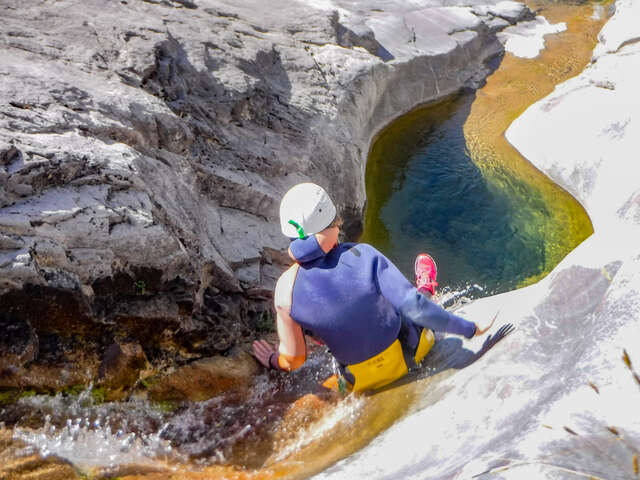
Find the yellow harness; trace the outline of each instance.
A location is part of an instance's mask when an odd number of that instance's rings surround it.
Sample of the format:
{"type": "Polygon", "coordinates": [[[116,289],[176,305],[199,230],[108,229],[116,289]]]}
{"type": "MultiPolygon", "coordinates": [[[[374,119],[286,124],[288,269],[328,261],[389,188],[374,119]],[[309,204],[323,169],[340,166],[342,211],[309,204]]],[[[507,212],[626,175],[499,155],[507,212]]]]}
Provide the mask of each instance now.
{"type": "MultiPolygon", "coordinates": [[[[353,391],[360,391],[380,388],[408,374],[408,367],[405,360],[400,340],[396,339],[393,343],[382,352],[367,360],[359,363],[347,366],[356,381],[353,385],[347,382],[347,387],[353,391]]],[[[418,346],[414,358],[415,363],[419,364],[433,347],[435,340],[433,332],[429,329],[422,329],[418,346]]],[[[337,390],[339,379],[335,376],[327,379],[323,385],[328,388],[337,390]]]]}

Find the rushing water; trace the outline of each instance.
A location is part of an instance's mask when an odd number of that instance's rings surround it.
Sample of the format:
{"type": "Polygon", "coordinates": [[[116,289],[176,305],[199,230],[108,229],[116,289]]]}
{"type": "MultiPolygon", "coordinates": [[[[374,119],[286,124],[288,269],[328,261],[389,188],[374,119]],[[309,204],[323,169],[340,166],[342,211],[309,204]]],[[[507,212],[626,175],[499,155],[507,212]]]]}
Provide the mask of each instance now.
{"type": "Polygon", "coordinates": [[[295,422],[291,415],[306,415],[309,422],[314,419],[305,404],[292,408],[296,401],[307,393],[314,393],[314,409],[325,414],[323,421],[343,421],[353,413],[358,402],[342,402],[336,407],[337,396],[322,391],[319,383],[331,373],[327,353],[317,349],[302,369],[289,376],[274,373],[258,375],[249,388],[232,391],[203,402],[159,403],[142,398],[133,398],[126,402],[97,403],[90,388],[78,395],[62,393],[53,396],[41,395],[27,396],[12,404],[0,409],[0,417],[7,426],[14,428],[13,438],[25,445],[24,453],[36,452],[43,456],[53,455],[69,460],[83,473],[115,474],[134,465],[143,469],[170,470],[177,465],[188,463],[201,467],[213,464],[257,468],[277,461],[285,452],[298,449],[311,440],[315,434],[322,435],[321,428],[312,435],[302,431],[283,432],[295,422]]]}
{"type": "MultiPolygon", "coordinates": [[[[305,478],[360,448],[399,418],[414,404],[415,383],[408,382],[397,389],[381,393],[373,397],[358,395],[345,396],[323,390],[319,383],[331,373],[331,360],[324,349],[316,349],[304,366],[292,374],[269,372],[258,375],[248,389],[230,392],[202,402],[185,402],[169,405],[135,397],[125,402],[97,403],[90,389],[76,396],[68,394],[27,396],[0,409],[0,419],[7,423],[0,425],[0,461],[3,457],[2,433],[11,428],[13,444],[10,454],[16,456],[56,457],[70,462],[81,474],[94,478],[109,478],[137,474],[159,478],[226,478],[242,479],[305,478]]],[[[427,382],[433,370],[426,368],[421,372],[427,382]]],[[[0,464],[0,478],[13,470],[4,471],[0,464]]]]}
{"type": "MultiPolygon", "coordinates": [[[[408,115],[383,132],[372,150],[367,173],[368,204],[364,239],[380,247],[411,277],[414,254],[425,249],[439,260],[439,281],[453,292],[480,294],[473,284],[484,285],[486,293],[509,289],[547,272],[578,242],[590,233],[590,225],[579,205],[521,158],[503,138],[504,128],[529,105],[546,94],[557,83],[579,72],[588,60],[603,19],[594,19],[589,5],[531,4],[552,22],[567,21],[567,32],[547,38],[547,49],[537,59],[525,60],[507,55],[481,91],[453,97],[408,115]]],[[[139,395],[124,402],[97,403],[89,390],[79,395],[29,396],[0,408],[0,478],[80,478],[79,474],[97,478],[192,479],[245,479],[306,478],[360,449],[403,416],[441,401],[447,392],[437,388],[440,381],[471,362],[475,356],[456,339],[438,340],[422,369],[376,395],[339,395],[323,391],[318,384],[332,372],[328,353],[316,349],[304,367],[290,375],[272,372],[260,374],[250,386],[205,401],[174,404],[154,403],[139,395]]]]}

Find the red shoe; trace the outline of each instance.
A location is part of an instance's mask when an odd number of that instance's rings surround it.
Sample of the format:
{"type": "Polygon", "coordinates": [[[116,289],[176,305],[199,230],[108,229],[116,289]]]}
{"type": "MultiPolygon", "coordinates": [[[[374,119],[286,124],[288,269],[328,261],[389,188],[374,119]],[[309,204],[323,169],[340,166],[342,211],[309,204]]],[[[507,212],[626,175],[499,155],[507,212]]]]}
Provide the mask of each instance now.
{"type": "Polygon", "coordinates": [[[431,256],[425,253],[420,253],[417,257],[415,261],[416,287],[419,292],[429,291],[433,296],[435,293],[435,287],[439,285],[436,281],[437,273],[437,267],[435,262],[431,256]]]}

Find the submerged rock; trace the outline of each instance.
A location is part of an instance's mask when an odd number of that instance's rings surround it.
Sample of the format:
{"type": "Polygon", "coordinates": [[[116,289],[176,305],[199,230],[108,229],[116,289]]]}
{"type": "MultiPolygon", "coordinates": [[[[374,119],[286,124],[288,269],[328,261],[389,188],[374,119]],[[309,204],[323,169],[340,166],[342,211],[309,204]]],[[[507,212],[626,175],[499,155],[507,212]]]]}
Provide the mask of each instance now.
{"type": "Polygon", "coordinates": [[[191,401],[196,402],[203,401],[233,389],[247,388],[251,383],[254,377],[260,370],[258,363],[252,356],[241,350],[237,349],[228,356],[224,357],[220,356],[199,360],[184,366],[180,367],[170,374],[151,381],[149,393],[151,399],[159,401],[191,401]]]}
{"type": "Polygon", "coordinates": [[[306,394],[292,403],[283,417],[276,436],[275,441],[285,442],[290,440],[291,432],[295,432],[302,425],[308,426],[321,419],[331,405],[328,401],[314,394],[306,394]]]}
{"type": "Polygon", "coordinates": [[[13,440],[13,431],[8,429],[0,428],[0,478],[11,480],[73,480],[81,478],[72,465],[55,457],[43,458],[36,454],[24,455],[19,453],[24,446],[21,442],[13,440]]]}
{"type": "Polygon", "coordinates": [[[140,344],[128,342],[115,342],[106,349],[99,367],[98,376],[99,384],[109,390],[105,400],[117,400],[123,398],[129,390],[133,388],[140,378],[141,372],[149,367],[148,361],[140,344]]]}

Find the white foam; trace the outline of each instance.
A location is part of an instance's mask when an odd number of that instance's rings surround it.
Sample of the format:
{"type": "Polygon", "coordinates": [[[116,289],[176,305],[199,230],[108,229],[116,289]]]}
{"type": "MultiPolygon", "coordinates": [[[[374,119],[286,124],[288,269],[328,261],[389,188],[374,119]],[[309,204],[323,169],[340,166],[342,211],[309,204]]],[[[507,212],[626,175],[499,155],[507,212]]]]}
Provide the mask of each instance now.
{"type": "Polygon", "coordinates": [[[144,401],[130,401],[126,403],[113,403],[95,404],[91,386],[77,396],[58,394],[54,396],[40,395],[22,398],[18,403],[35,411],[54,412],[55,416],[65,411],[66,424],[61,428],[55,424],[50,415],[46,415],[44,425],[37,429],[18,427],[14,429],[13,438],[25,444],[25,454],[37,453],[45,458],[51,455],[67,460],[83,473],[102,469],[107,470],[126,465],[136,465],[157,468],[168,468],[163,460],[171,458],[177,460],[182,458],[162,436],[168,424],[149,434],[138,434],[131,431],[136,429],[137,418],[152,418],[160,424],[163,417],[144,401]],[[127,412],[127,418],[122,420],[122,412],[127,412]],[[111,421],[115,417],[119,421],[111,421]]]}

